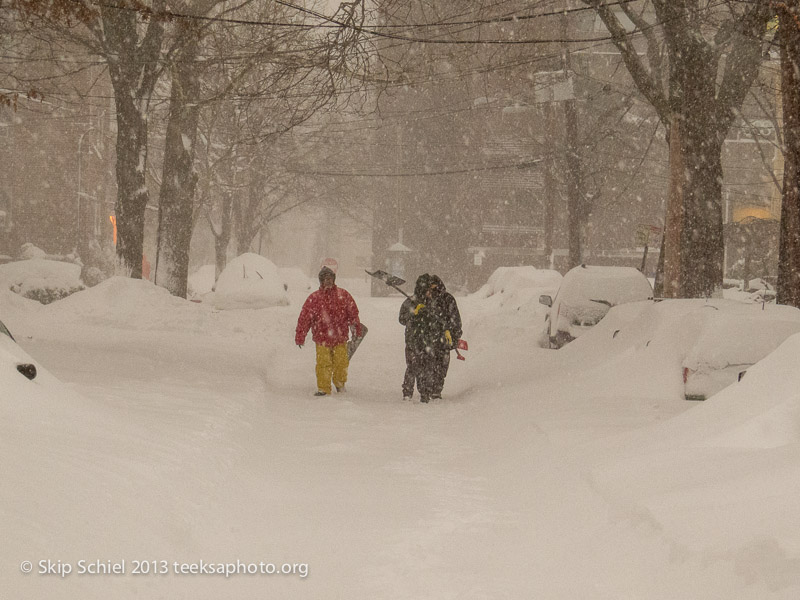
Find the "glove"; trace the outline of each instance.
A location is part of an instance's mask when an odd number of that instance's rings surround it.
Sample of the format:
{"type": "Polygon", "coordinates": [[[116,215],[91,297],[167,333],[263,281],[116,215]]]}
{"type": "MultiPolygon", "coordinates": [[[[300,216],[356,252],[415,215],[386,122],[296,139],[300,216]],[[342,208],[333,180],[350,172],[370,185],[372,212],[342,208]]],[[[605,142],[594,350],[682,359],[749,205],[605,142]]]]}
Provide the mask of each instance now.
{"type": "Polygon", "coordinates": [[[421,310],[425,308],[425,305],[421,303],[417,305],[413,312],[415,316],[418,315],[421,310]]]}
{"type": "Polygon", "coordinates": [[[445,330],[444,335],[445,338],[447,342],[448,347],[452,348],[453,346],[453,340],[451,334],[449,330],[445,330]]]}

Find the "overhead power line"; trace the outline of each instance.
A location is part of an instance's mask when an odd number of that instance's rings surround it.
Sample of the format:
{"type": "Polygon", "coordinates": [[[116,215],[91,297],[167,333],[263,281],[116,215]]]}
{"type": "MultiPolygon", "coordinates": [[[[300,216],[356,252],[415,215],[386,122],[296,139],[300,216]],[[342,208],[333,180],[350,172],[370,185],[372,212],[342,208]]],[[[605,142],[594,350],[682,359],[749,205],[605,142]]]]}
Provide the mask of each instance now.
{"type": "MultiPolygon", "coordinates": [[[[282,21],[238,19],[229,17],[194,15],[172,11],[164,11],[158,14],[166,18],[195,20],[253,26],[286,27],[305,29],[345,28],[371,36],[409,42],[430,44],[479,45],[520,45],[612,41],[613,37],[609,35],[579,38],[556,37],[552,38],[534,38],[517,40],[511,39],[473,39],[469,40],[415,37],[386,32],[381,30],[394,28],[413,29],[436,27],[510,23],[593,10],[592,6],[550,12],[508,16],[493,18],[435,23],[423,23],[395,25],[373,25],[366,27],[345,22],[319,12],[281,0],[275,0],[276,3],[323,21],[322,23],[295,23],[282,21]]],[[[138,11],[135,7],[122,6],[114,3],[95,1],[94,5],[120,10],[138,11]]],[[[610,5],[626,4],[636,0],[618,0],[610,5]]],[[[642,30],[635,29],[629,32],[629,36],[638,35],[642,30]]]]}
{"type": "Polygon", "coordinates": [[[334,171],[294,170],[288,170],[288,172],[316,176],[366,177],[412,178],[416,177],[449,175],[510,169],[520,169],[529,168],[537,165],[542,162],[542,158],[534,160],[511,164],[457,169],[450,169],[435,171],[426,171],[395,173],[356,172],[334,171]]]}

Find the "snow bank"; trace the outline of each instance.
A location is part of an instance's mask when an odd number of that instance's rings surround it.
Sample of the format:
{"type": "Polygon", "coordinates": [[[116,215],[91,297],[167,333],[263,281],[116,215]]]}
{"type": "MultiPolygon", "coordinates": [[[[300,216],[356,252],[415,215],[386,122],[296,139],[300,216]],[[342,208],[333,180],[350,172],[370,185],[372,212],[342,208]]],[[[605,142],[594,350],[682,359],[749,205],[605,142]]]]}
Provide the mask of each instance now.
{"type": "MultiPolygon", "coordinates": [[[[593,470],[593,483],[611,503],[627,507],[628,513],[641,515],[650,526],[662,532],[687,561],[733,561],[736,574],[748,583],[761,582],[771,591],[764,590],[761,597],[795,598],[800,585],[797,567],[800,554],[800,530],[787,524],[796,521],[800,481],[800,376],[796,361],[800,350],[800,336],[796,333],[749,370],[743,380],[664,423],[606,440],[606,455],[593,470]]],[[[605,454],[594,450],[598,457],[605,454]]]]}
{"type": "Polygon", "coordinates": [[[188,297],[191,299],[200,299],[214,289],[216,273],[216,265],[203,265],[188,277],[188,297]]]}
{"type": "Polygon", "coordinates": [[[246,253],[230,261],[218,278],[213,303],[215,308],[219,310],[244,309],[256,309],[274,306],[285,306],[289,304],[286,287],[275,265],[265,257],[252,253],[246,253]]]}
{"type": "Polygon", "coordinates": [[[0,316],[7,326],[12,327],[10,321],[28,316],[35,315],[40,309],[44,308],[39,302],[25,298],[0,286],[0,316]]]}
{"type": "Polygon", "coordinates": [[[145,280],[117,276],[107,279],[96,286],[77,293],[56,303],[47,306],[44,314],[54,323],[85,323],[97,326],[111,326],[123,329],[168,329],[175,318],[176,311],[185,308],[192,310],[192,305],[185,300],[172,295],[165,289],[145,280]]]}
{"type": "MultiPolygon", "coordinates": [[[[692,411],[683,424],[682,437],[686,445],[724,448],[775,448],[791,445],[800,445],[800,371],[797,367],[797,358],[800,354],[800,334],[794,334],[747,371],[746,375],[737,385],[728,387],[703,404],[700,410],[692,411]]],[[[762,347],[770,348],[772,344],[761,341],[762,347]]],[[[768,337],[770,333],[766,327],[761,336],[768,337]]]]}

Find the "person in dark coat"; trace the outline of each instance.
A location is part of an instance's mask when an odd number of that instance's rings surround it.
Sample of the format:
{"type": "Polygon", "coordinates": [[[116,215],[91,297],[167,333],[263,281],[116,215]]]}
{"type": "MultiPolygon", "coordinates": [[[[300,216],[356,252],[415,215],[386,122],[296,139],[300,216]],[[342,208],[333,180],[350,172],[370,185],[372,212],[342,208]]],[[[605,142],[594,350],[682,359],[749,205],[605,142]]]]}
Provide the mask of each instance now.
{"type": "Polygon", "coordinates": [[[399,315],[399,322],[405,326],[405,354],[407,367],[402,387],[404,400],[412,399],[415,383],[421,397],[421,401],[426,403],[435,398],[440,398],[449,364],[449,353],[457,344],[462,332],[460,315],[454,298],[446,291],[440,278],[425,273],[417,279],[414,295],[403,302],[399,315]]]}
{"type": "Polygon", "coordinates": [[[456,349],[463,332],[460,314],[455,297],[447,291],[444,282],[436,275],[431,275],[431,296],[440,317],[444,320],[445,332],[446,352],[441,353],[442,364],[440,370],[437,370],[437,377],[431,398],[440,398],[450,363],[451,350],[456,349]]]}

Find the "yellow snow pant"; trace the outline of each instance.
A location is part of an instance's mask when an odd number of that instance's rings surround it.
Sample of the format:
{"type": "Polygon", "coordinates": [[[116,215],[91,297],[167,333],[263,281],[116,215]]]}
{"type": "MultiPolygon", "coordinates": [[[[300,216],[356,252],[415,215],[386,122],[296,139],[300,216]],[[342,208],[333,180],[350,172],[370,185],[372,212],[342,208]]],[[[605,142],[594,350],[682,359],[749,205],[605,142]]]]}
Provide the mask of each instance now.
{"type": "Polygon", "coordinates": [[[344,386],[347,380],[347,376],[349,361],[346,342],[333,347],[328,347],[316,344],[316,373],[318,389],[328,394],[332,393],[331,381],[335,387],[340,388],[344,386]]]}

